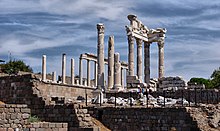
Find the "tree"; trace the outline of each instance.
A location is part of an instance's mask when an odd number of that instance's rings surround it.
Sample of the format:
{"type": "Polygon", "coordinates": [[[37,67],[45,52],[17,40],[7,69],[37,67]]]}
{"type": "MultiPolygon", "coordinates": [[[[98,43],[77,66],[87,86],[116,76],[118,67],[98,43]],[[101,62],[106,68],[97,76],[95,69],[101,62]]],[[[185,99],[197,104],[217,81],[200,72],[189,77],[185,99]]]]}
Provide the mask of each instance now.
{"type": "Polygon", "coordinates": [[[204,84],[206,88],[212,88],[211,83],[209,79],[201,78],[197,78],[193,77],[195,78],[191,78],[189,82],[191,83],[204,84]]]}
{"type": "Polygon", "coordinates": [[[2,70],[4,73],[11,74],[17,73],[19,71],[29,72],[33,72],[32,68],[24,63],[23,61],[19,60],[16,60],[12,61],[7,62],[9,63],[3,64],[1,66],[2,70]]]}
{"type": "Polygon", "coordinates": [[[211,76],[211,83],[213,88],[219,88],[220,86],[220,66],[218,69],[214,70],[211,76]]]}

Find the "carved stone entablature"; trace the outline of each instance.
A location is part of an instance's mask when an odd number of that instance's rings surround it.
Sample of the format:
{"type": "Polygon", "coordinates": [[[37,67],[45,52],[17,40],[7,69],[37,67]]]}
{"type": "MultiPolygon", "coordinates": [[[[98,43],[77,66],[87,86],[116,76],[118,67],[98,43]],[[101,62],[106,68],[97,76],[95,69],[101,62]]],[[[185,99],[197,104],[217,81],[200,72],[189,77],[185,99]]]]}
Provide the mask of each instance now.
{"type": "Polygon", "coordinates": [[[129,26],[125,26],[126,28],[127,34],[128,36],[132,36],[136,38],[141,39],[146,42],[158,42],[164,40],[166,31],[168,31],[164,28],[150,29],[149,29],[144,25],[143,24],[140,20],[138,20],[136,15],[128,15],[128,18],[130,22],[130,25],[129,26]]]}

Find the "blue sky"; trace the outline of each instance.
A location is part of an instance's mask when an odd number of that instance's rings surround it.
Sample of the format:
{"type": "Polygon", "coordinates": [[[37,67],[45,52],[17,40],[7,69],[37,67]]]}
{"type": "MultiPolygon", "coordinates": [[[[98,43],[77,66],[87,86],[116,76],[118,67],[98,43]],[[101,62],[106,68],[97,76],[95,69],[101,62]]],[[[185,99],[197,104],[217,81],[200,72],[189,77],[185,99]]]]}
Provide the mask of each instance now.
{"type": "MultiPolygon", "coordinates": [[[[220,53],[219,49],[220,39],[220,0],[210,0],[180,0],[176,1],[172,0],[154,1],[140,0],[136,1],[132,0],[114,0],[110,1],[102,0],[0,0],[0,58],[7,61],[10,53],[13,59],[19,59],[23,60],[37,72],[41,72],[41,58],[43,54],[47,54],[47,69],[48,73],[55,71],[60,75],[61,67],[61,57],[62,53],[67,53],[67,66],[70,67],[70,58],[75,58],[76,64],[76,74],[78,74],[78,58],[81,53],[90,52],[96,54],[97,36],[96,23],[105,23],[105,47],[107,47],[108,35],[115,35],[115,48],[116,52],[120,52],[122,61],[127,61],[127,55],[128,47],[125,26],[129,24],[127,17],[128,14],[136,14],[141,21],[149,28],[156,28],[160,27],[167,28],[167,37],[165,43],[165,76],[182,76],[187,80],[193,77],[200,77],[209,78],[213,70],[220,66],[220,53]]],[[[151,77],[157,77],[158,48],[154,42],[151,47],[151,77]]],[[[107,57],[107,48],[104,49],[107,57]]]]}

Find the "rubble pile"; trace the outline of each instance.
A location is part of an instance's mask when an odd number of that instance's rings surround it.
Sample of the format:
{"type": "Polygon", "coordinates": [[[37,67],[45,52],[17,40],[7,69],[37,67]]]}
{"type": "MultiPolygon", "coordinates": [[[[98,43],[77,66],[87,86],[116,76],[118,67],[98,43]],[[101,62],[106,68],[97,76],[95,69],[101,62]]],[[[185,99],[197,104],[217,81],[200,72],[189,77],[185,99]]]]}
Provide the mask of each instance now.
{"type": "Polygon", "coordinates": [[[207,104],[201,104],[200,107],[197,108],[193,107],[187,107],[188,111],[193,118],[197,121],[199,128],[203,131],[219,131],[220,129],[220,105],[218,104],[215,105],[211,104],[205,105],[207,104]]]}
{"type": "MultiPolygon", "coordinates": [[[[169,98],[165,98],[162,96],[160,96],[156,98],[151,95],[148,95],[148,99],[146,95],[144,95],[138,99],[135,99],[131,97],[127,99],[120,97],[116,97],[116,98],[113,96],[108,99],[104,98],[104,101],[103,99],[104,104],[116,104],[118,106],[144,106],[148,104],[148,106],[155,107],[163,107],[165,103],[166,108],[167,107],[177,106],[181,106],[183,105],[185,106],[189,104],[189,102],[183,98],[175,99],[169,98]]],[[[195,104],[191,102],[190,105],[191,105],[195,104]]]]}

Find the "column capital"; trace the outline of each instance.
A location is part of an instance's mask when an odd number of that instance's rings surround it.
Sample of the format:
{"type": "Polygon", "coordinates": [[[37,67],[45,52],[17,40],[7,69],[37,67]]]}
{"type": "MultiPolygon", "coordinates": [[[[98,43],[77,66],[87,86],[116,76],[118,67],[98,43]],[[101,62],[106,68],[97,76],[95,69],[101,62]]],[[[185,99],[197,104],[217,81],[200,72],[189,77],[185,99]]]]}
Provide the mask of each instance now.
{"type": "Polygon", "coordinates": [[[132,41],[132,43],[135,39],[134,36],[130,35],[128,35],[128,41],[132,41]]]}
{"type": "Polygon", "coordinates": [[[144,42],[144,48],[149,48],[151,43],[153,42],[144,42]]]}
{"type": "Polygon", "coordinates": [[[98,34],[104,34],[104,30],[105,28],[103,23],[98,23],[97,26],[98,34]]]}
{"type": "Polygon", "coordinates": [[[159,41],[158,43],[158,47],[161,48],[165,47],[164,46],[164,41],[159,41]]]}

